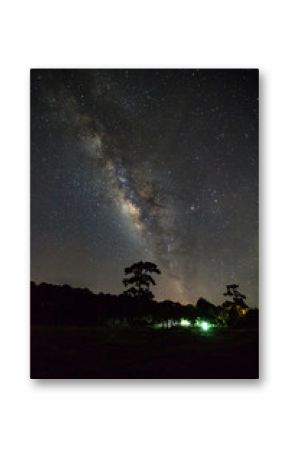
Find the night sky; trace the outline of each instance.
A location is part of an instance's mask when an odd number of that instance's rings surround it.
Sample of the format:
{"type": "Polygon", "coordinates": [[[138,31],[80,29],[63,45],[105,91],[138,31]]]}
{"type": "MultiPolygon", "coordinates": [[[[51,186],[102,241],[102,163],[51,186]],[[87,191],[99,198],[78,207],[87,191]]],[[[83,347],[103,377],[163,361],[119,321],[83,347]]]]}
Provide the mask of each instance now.
{"type": "Polygon", "coordinates": [[[34,281],[85,287],[97,292],[119,293],[123,291],[122,281],[124,267],[140,260],[157,263],[162,272],[153,291],[158,300],[168,299],[192,304],[201,296],[217,304],[222,303],[225,283],[238,283],[250,306],[258,305],[258,70],[188,70],[31,70],[31,277],[34,281]]]}

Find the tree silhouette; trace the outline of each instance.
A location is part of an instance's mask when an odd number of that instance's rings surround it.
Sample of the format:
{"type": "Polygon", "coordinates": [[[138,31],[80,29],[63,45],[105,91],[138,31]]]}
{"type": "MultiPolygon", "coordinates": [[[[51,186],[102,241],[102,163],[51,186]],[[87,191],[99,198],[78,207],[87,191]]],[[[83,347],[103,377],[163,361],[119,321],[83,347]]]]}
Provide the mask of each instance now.
{"type": "Polygon", "coordinates": [[[126,286],[124,287],[131,286],[123,293],[131,297],[144,297],[147,299],[153,299],[154,297],[153,293],[150,290],[151,285],[156,285],[155,281],[152,277],[150,273],[161,274],[161,272],[158,268],[156,264],[149,262],[145,262],[141,261],[133,264],[129,267],[125,268],[125,275],[132,275],[131,277],[123,279],[123,284],[126,286]]]}
{"type": "Polygon", "coordinates": [[[232,296],[233,298],[234,303],[243,307],[247,307],[246,302],[245,304],[246,296],[237,290],[239,287],[239,285],[235,284],[229,284],[231,285],[226,285],[227,291],[228,292],[224,293],[224,296],[232,296]]]}

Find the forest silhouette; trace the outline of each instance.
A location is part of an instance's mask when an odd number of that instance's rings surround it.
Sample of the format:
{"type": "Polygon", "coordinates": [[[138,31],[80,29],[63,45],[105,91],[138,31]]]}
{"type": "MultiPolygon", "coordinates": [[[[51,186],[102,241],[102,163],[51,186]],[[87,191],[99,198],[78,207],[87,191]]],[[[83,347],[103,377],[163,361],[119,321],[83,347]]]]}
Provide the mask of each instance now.
{"type": "Polygon", "coordinates": [[[228,285],[225,292],[226,300],[219,305],[213,304],[203,298],[199,298],[196,305],[189,304],[185,305],[170,300],[156,301],[150,287],[156,285],[155,277],[162,275],[159,268],[151,262],[140,261],[124,269],[123,283],[126,289],[118,295],[101,293],[95,294],[85,288],[73,288],[67,285],[36,284],[31,282],[31,378],[100,378],[104,379],[129,378],[155,379],[160,378],[258,378],[258,309],[252,310],[246,305],[246,296],[239,292],[237,284],[228,285]]]}
{"type": "Polygon", "coordinates": [[[116,295],[105,293],[94,294],[87,288],[73,288],[68,285],[53,285],[45,283],[37,284],[31,282],[31,324],[64,325],[81,325],[131,326],[160,324],[164,327],[179,324],[181,319],[187,319],[193,323],[198,319],[208,320],[216,326],[249,327],[258,327],[258,310],[249,308],[245,302],[246,297],[237,290],[238,284],[228,285],[225,295],[231,297],[232,301],[227,300],[220,305],[215,305],[203,298],[199,298],[195,306],[191,304],[184,305],[169,299],[162,301],[155,301],[150,287],[157,284],[152,275],[162,274],[157,265],[151,262],[144,262],[140,261],[124,269],[125,277],[122,282],[127,289],[123,293],[116,295]]]}

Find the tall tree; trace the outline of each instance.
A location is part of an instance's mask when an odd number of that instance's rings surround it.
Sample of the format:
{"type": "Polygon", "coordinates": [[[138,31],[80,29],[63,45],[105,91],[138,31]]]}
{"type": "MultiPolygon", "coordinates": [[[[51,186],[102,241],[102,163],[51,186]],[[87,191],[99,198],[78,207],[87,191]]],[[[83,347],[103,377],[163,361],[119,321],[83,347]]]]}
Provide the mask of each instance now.
{"type": "Polygon", "coordinates": [[[144,297],[148,299],[153,299],[154,296],[150,289],[151,285],[156,285],[155,281],[151,275],[153,273],[157,274],[161,274],[161,272],[158,268],[156,264],[149,262],[145,262],[141,261],[134,264],[129,267],[125,268],[125,275],[131,277],[123,279],[123,283],[125,287],[130,286],[124,293],[129,296],[134,297],[144,297]]]}
{"type": "Polygon", "coordinates": [[[245,307],[247,307],[246,303],[245,305],[246,296],[237,290],[239,287],[239,285],[235,284],[228,284],[230,285],[226,285],[227,291],[228,292],[224,293],[224,296],[232,296],[235,303],[236,304],[245,307]]]}

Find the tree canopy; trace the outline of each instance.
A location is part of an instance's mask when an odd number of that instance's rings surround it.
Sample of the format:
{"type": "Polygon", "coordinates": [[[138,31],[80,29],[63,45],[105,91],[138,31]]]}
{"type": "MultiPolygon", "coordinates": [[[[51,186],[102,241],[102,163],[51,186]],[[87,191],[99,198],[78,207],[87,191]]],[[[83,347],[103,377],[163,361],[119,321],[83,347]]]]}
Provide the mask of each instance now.
{"type": "Polygon", "coordinates": [[[151,285],[156,285],[155,279],[150,274],[161,274],[161,272],[157,266],[157,265],[151,262],[145,262],[141,261],[136,263],[124,269],[125,276],[131,276],[123,279],[123,283],[125,287],[130,286],[127,290],[124,291],[124,295],[125,294],[132,297],[145,297],[153,300],[154,296],[150,289],[151,285]]]}

